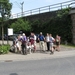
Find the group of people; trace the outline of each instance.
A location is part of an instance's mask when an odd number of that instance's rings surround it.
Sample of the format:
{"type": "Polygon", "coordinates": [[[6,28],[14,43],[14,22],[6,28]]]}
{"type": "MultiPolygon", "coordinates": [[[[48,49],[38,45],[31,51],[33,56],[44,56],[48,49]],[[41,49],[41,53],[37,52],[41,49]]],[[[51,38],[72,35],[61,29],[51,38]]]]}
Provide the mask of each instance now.
{"type": "Polygon", "coordinates": [[[52,34],[47,33],[45,37],[44,36],[41,31],[40,34],[38,37],[40,49],[41,50],[45,51],[45,43],[43,42],[46,42],[47,47],[47,51],[48,51],[52,52],[49,54],[53,54],[54,52],[54,50],[59,51],[60,51],[60,36],[56,35],[55,39],[54,37],[53,39],[52,34]]]}
{"type": "Polygon", "coordinates": [[[28,50],[30,54],[31,53],[33,52],[31,51],[35,52],[37,47],[36,42],[37,39],[39,43],[39,47],[40,51],[46,52],[44,51],[50,51],[50,54],[53,54],[55,49],[58,51],[60,50],[60,36],[56,35],[55,39],[54,37],[53,39],[52,34],[47,33],[45,37],[42,33],[41,31],[40,33],[37,37],[32,31],[29,37],[27,37],[24,32],[21,36],[21,33],[17,38],[13,40],[13,46],[16,47],[18,52],[22,52],[22,54],[27,55],[28,50]],[[45,42],[47,46],[47,50],[46,50],[45,46],[46,48],[45,44],[45,42]]]}
{"type": "Polygon", "coordinates": [[[59,51],[60,51],[60,36],[56,35],[55,39],[54,37],[53,39],[52,34],[47,33],[46,37],[45,41],[46,40],[47,47],[47,51],[51,51],[50,55],[51,54],[55,53],[54,52],[54,50],[59,51]]]}
{"type": "Polygon", "coordinates": [[[31,34],[28,38],[25,34],[24,32],[21,36],[21,34],[16,37],[14,37],[13,41],[14,53],[16,49],[18,53],[21,53],[21,51],[23,55],[27,55],[28,50],[30,54],[33,50],[34,53],[36,49],[36,38],[35,34],[31,32],[31,34]]]}

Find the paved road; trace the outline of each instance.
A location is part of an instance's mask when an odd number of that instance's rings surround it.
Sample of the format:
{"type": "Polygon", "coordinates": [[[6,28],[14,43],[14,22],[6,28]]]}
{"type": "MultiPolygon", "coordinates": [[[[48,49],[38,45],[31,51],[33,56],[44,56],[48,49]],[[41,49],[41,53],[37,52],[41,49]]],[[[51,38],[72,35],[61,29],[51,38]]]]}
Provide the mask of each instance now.
{"type": "Polygon", "coordinates": [[[49,59],[45,59],[37,60],[21,61],[7,62],[0,62],[0,75],[75,75],[75,56],[71,57],[59,58],[49,59]]]}
{"type": "Polygon", "coordinates": [[[74,69],[75,65],[75,48],[61,46],[61,50],[62,51],[58,52],[55,51],[54,55],[50,55],[50,52],[40,53],[35,53],[29,54],[25,56],[26,55],[16,54],[11,54],[11,53],[3,55],[0,55],[0,75],[75,75],[75,67],[74,69]]]}

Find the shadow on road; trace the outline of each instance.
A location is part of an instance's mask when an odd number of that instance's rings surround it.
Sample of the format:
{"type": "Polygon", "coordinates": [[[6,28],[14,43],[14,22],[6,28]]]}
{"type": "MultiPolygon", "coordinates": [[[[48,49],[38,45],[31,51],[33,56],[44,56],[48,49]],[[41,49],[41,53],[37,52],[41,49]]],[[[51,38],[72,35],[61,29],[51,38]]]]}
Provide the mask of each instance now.
{"type": "Polygon", "coordinates": [[[9,75],[19,75],[16,73],[12,73],[9,75]]]}

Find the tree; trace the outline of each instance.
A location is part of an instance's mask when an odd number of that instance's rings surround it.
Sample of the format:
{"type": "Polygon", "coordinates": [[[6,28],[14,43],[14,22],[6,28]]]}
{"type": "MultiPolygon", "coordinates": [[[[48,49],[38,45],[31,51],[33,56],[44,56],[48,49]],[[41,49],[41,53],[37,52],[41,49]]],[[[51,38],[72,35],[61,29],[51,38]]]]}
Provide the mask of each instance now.
{"type": "Polygon", "coordinates": [[[8,0],[0,0],[0,12],[2,17],[1,20],[2,26],[1,24],[2,28],[2,32],[1,30],[2,34],[2,44],[4,44],[4,21],[8,18],[10,17],[10,13],[12,6],[12,4],[8,2],[10,1],[8,0]],[[6,15],[7,15],[7,16],[6,17],[6,15]]]}
{"type": "Polygon", "coordinates": [[[10,1],[8,0],[0,0],[0,12],[2,17],[4,18],[6,13],[7,17],[10,17],[11,13],[12,4],[8,2],[10,1]]]}
{"type": "Polygon", "coordinates": [[[68,16],[69,14],[69,12],[71,8],[65,8],[63,9],[58,11],[57,13],[57,17],[61,18],[60,19],[68,16]]]}
{"type": "Polygon", "coordinates": [[[25,31],[23,32],[27,31],[31,31],[31,26],[29,22],[30,21],[27,21],[21,18],[18,18],[20,19],[16,19],[18,20],[14,22],[16,23],[12,23],[10,26],[12,29],[13,27],[14,32],[25,31]]]}
{"type": "Polygon", "coordinates": [[[33,32],[37,33],[41,32],[42,28],[42,22],[38,19],[35,20],[31,22],[32,30],[33,32]]]}

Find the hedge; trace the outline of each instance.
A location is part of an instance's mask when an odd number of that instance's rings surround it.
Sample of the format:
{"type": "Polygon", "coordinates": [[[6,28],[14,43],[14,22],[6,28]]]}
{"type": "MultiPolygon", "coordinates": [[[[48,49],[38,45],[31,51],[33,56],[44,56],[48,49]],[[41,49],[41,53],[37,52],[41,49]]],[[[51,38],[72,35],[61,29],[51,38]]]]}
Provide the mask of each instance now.
{"type": "Polygon", "coordinates": [[[10,49],[10,45],[0,45],[0,54],[7,54],[8,53],[10,49]]]}

